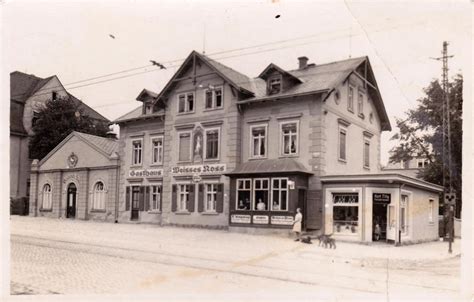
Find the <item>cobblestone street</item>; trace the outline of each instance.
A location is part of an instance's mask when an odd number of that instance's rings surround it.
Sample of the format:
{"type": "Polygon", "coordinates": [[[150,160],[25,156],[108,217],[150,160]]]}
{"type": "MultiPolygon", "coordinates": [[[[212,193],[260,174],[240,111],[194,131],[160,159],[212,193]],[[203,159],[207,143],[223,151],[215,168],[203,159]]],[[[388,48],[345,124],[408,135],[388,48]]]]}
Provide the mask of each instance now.
{"type": "Polygon", "coordinates": [[[221,231],[165,227],[131,224],[114,224],[13,216],[11,220],[11,294],[158,294],[163,299],[174,297],[185,299],[191,297],[219,299],[227,295],[251,299],[287,296],[315,297],[345,300],[365,296],[379,300],[395,300],[409,297],[415,299],[436,299],[454,301],[458,296],[459,270],[459,242],[455,242],[453,255],[448,255],[446,243],[440,242],[400,247],[381,245],[368,246],[338,242],[336,250],[323,249],[316,244],[308,245],[299,243],[287,238],[238,234],[221,231]]]}

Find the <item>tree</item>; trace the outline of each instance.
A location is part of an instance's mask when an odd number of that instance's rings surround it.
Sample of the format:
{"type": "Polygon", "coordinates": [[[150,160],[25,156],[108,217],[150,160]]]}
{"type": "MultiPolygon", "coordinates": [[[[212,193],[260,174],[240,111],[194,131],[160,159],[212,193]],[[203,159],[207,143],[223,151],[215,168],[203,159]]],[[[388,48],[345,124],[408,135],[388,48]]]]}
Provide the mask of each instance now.
{"type": "MultiPolygon", "coordinates": [[[[445,100],[443,88],[438,80],[433,80],[428,87],[424,89],[425,96],[417,100],[418,106],[414,109],[407,111],[405,119],[395,119],[400,132],[396,134],[390,139],[399,141],[399,145],[391,149],[390,162],[396,163],[402,160],[406,161],[419,156],[425,157],[429,162],[428,166],[419,172],[418,177],[430,182],[441,185],[443,184],[443,113],[442,108],[445,100]]],[[[461,205],[462,173],[462,105],[463,101],[462,97],[463,81],[462,75],[457,74],[449,84],[450,113],[451,141],[452,184],[457,196],[456,212],[456,216],[460,218],[461,205]]],[[[449,173],[448,169],[444,173],[449,173]]]]}
{"type": "Polygon", "coordinates": [[[55,100],[48,100],[40,110],[36,116],[33,128],[34,134],[29,143],[30,159],[41,159],[45,156],[73,131],[77,131],[94,135],[105,137],[107,132],[109,131],[108,126],[105,122],[92,119],[83,113],[79,106],[67,98],[59,98],[55,100]]]}

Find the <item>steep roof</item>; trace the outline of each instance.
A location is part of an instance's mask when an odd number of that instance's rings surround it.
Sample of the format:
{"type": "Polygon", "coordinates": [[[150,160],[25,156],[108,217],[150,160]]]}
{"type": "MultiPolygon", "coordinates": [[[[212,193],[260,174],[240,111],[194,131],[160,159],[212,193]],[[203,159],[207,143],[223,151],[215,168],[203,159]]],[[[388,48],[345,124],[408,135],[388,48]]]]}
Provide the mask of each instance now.
{"type": "Polygon", "coordinates": [[[71,101],[77,106],[78,106],[78,109],[82,110],[84,114],[85,115],[93,119],[95,119],[106,123],[110,122],[109,120],[93,109],[83,102],[78,99],[73,95],[68,92],[67,93],[71,101]]]}
{"type": "Polygon", "coordinates": [[[46,78],[40,78],[34,75],[28,74],[21,72],[15,71],[10,74],[10,98],[15,101],[24,102],[32,95],[44,86],[48,82],[55,76],[51,76],[46,78]]]}

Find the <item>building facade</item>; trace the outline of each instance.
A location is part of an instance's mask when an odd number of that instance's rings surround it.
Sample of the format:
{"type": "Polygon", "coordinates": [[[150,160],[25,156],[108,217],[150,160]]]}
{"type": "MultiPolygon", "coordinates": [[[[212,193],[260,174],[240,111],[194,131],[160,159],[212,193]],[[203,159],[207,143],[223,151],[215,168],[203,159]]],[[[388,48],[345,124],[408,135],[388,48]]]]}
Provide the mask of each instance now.
{"type": "Polygon", "coordinates": [[[383,175],[380,164],[380,140],[382,131],[390,131],[391,127],[368,57],[362,57],[320,65],[308,64],[307,57],[300,57],[297,69],[287,71],[273,64],[268,65],[257,78],[250,78],[201,54],[193,51],[159,94],[144,89],[136,99],[143,103],[140,107],[116,120],[121,129],[119,152],[121,161],[119,193],[119,220],[125,221],[133,220],[160,224],[228,228],[235,231],[288,233],[297,207],[303,210],[303,225],[306,230],[320,230],[349,240],[372,241],[376,226],[384,229],[382,238],[394,241],[399,240],[392,235],[403,229],[405,242],[434,239],[438,226],[425,219],[433,208],[437,214],[439,187],[402,175],[383,175]],[[421,210],[424,218],[416,217],[421,210]]]}

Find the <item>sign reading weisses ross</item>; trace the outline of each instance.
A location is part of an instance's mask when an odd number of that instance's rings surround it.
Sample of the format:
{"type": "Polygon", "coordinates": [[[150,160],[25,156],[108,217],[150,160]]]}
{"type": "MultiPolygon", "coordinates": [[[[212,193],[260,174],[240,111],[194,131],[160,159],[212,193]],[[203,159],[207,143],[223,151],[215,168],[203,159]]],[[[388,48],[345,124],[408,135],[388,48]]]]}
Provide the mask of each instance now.
{"type": "MultiPolygon", "coordinates": [[[[177,166],[171,167],[169,171],[172,176],[182,176],[187,175],[191,176],[196,177],[196,181],[200,175],[208,175],[221,174],[226,172],[226,164],[209,164],[205,165],[197,165],[177,166]]],[[[163,177],[164,171],[163,169],[133,169],[128,172],[130,178],[137,178],[144,177],[148,178],[155,177],[163,177]]]]}

